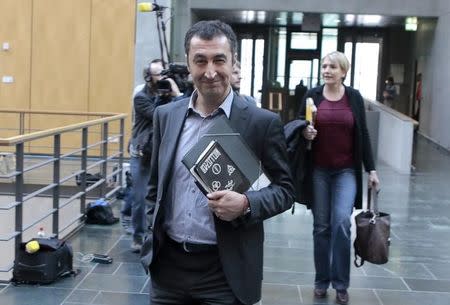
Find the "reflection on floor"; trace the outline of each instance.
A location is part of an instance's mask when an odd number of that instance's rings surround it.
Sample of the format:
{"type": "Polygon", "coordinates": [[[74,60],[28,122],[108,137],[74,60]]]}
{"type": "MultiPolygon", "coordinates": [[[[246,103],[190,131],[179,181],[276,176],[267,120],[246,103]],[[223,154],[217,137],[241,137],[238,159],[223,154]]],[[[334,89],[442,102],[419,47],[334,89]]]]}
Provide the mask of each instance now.
{"type": "MultiPolygon", "coordinates": [[[[410,175],[401,175],[380,164],[378,171],[383,184],[379,200],[381,210],[392,213],[392,238],[390,262],[379,267],[367,263],[361,268],[352,267],[351,273],[350,304],[355,305],[446,305],[450,303],[450,154],[435,147],[423,139],[418,139],[415,161],[416,171],[410,175]]],[[[139,263],[137,255],[129,252],[130,240],[118,224],[110,227],[100,226],[87,226],[71,240],[75,252],[90,253],[107,253],[115,259],[112,265],[75,262],[81,273],[74,278],[67,278],[49,286],[24,286],[0,285],[0,303],[11,305],[96,304],[121,305],[149,304],[149,281],[139,263]]],[[[262,304],[334,304],[334,292],[330,291],[328,298],[315,301],[311,292],[314,274],[311,231],[312,227],[311,214],[298,205],[295,214],[286,213],[267,221],[265,225],[266,233],[264,279],[262,304]]]]}

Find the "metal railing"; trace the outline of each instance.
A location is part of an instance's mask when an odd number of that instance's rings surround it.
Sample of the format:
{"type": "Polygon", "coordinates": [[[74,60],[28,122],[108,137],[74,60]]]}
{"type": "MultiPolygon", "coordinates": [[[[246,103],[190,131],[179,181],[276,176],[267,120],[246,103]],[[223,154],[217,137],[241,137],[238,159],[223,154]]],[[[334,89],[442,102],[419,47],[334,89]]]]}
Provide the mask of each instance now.
{"type": "MultiPolygon", "coordinates": [[[[5,224],[0,223],[0,244],[3,251],[9,246],[15,249],[9,253],[14,253],[13,257],[3,257],[0,253],[0,275],[6,275],[12,271],[14,257],[22,241],[28,239],[35,232],[28,232],[45,221],[51,219],[51,235],[55,237],[66,236],[83,225],[86,206],[86,196],[95,190],[100,197],[112,198],[122,186],[122,177],[124,150],[124,127],[126,114],[41,111],[13,110],[0,110],[0,114],[18,115],[19,119],[17,131],[18,135],[7,138],[0,138],[0,146],[15,157],[15,166],[12,171],[5,173],[0,173],[0,181],[10,185],[12,193],[11,200],[0,202],[0,215],[6,213],[14,214],[14,222],[12,231],[7,229],[5,224]],[[78,123],[48,129],[29,132],[25,129],[26,118],[34,115],[78,117],[82,120],[93,116],[98,118],[85,120],[78,123]],[[34,187],[30,189],[25,178],[28,174],[45,171],[45,168],[51,178],[48,182],[33,184],[34,187]],[[69,205],[75,206],[79,211],[62,222],[60,212],[69,205]],[[93,185],[88,185],[87,173],[97,167],[100,169],[100,178],[93,185]],[[51,202],[49,209],[43,212],[39,211],[40,206],[31,201],[45,197],[51,202]],[[33,141],[45,141],[48,153],[42,153],[43,147],[39,145],[39,154],[33,154],[33,141]],[[25,224],[24,217],[24,208],[30,201],[32,204],[28,214],[32,215],[31,219],[25,224]],[[63,173],[66,163],[70,163],[73,170],[69,173],[63,173]],[[62,146],[62,137],[67,137],[70,146],[62,146]],[[62,189],[70,189],[69,194],[62,195],[62,189]],[[74,144],[76,138],[81,140],[78,144],[74,144]],[[112,186],[111,180],[118,182],[112,186]],[[49,172],[48,167],[53,167],[49,172]]],[[[6,279],[0,276],[0,281],[6,279]]]]}

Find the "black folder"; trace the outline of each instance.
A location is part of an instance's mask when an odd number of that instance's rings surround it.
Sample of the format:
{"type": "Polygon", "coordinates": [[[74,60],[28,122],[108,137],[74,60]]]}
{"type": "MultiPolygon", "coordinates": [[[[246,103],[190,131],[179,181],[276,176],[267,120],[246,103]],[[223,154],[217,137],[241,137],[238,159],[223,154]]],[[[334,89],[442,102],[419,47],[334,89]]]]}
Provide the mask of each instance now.
{"type": "Polygon", "coordinates": [[[224,149],[219,142],[212,140],[201,154],[195,163],[189,170],[199,184],[201,185],[201,189],[207,191],[208,193],[221,190],[230,190],[242,193],[249,189],[251,185],[248,179],[235,163],[224,149]]]}
{"type": "Polygon", "coordinates": [[[270,180],[265,174],[260,161],[246,143],[239,133],[234,132],[229,124],[227,116],[220,116],[214,123],[206,133],[186,154],[181,161],[193,175],[199,188],[205,195],[215,189],[204,186],[206,181],[198,181],[202,179],[196,172],[195,165],[199,166],[203,157],[207,154],[213,144],[223,150],[225,156],[230,159],[231,165],[236,167],[238,173],[243,175],[242,181],[235,181],[237,188],[232,190],[242,193],[249,190],[258,190],[270,184],[270,180]]]}

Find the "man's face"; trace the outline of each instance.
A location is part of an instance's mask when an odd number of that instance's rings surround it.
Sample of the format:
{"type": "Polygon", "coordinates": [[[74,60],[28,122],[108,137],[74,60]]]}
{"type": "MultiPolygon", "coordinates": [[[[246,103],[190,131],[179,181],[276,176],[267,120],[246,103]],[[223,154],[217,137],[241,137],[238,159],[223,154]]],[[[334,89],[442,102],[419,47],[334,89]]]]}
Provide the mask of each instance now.
{"type": "Polygon", "coordinates": [[[233,57],[228,40],[225,36],[220,36],[216,37],[211,40],[204,40],[194,35],[190,42],[190,47],[188,57],[188,67],[192,76],[193,82],[198,91],[200,96],[215,103],[223,101],[229,91],[231,77],[233,69],[233,57]]]}
{"type": "Polygon", "coordinates": [[[162,63],[161,62],[157,62],[155,63],[151,63],[150,66],[151,80],[153,84],[156,84],[157,81],[162,79],[161,73],[163,69],[162,63]]]}
{"type": "Polygon", "coordinates": [[[241,77],[241,71],[239,67],[235,65],[233,69],[231,80],[231,85],[234,90],[238,90],[240,89],[241,77]]]}

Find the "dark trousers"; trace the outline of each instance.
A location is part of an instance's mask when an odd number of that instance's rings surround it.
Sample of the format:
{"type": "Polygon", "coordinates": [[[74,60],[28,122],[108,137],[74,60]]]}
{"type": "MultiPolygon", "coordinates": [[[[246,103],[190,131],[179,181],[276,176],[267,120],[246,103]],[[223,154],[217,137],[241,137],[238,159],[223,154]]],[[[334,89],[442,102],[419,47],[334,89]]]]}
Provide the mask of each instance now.
{"type": "Polygon", "coordinates": [[[194,253],[185,251],[182,244],[179,244],[167,237],[163,246],[151,268],[152,289],[151,294],[151,305],[158,305],[174,304],[193,305],[241,305],[231,290],[224,275],[217,248],[200,251],[194,253]]]}

